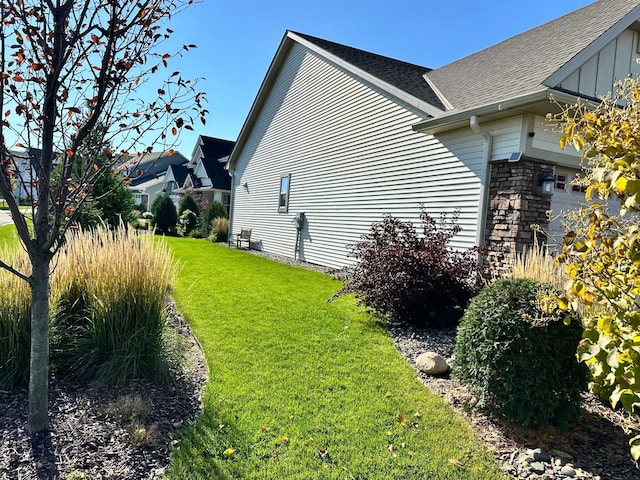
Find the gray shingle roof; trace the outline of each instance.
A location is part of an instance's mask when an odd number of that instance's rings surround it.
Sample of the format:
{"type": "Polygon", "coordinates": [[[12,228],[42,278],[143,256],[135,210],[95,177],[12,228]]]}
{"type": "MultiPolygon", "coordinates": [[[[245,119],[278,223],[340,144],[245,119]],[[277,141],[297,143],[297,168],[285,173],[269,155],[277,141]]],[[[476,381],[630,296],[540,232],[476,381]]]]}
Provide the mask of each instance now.
{"type": "Polygon", "coordinates": [[[297,32],[292,32],[299,36],[356,67],[395,87],[441,110],[445,110],[445,107],[433,90],[424,79],[423,75],[430,70],[429,68],[409,63],[361,50],[297,32]]]}
{"type": "MultiPolygon", "coordinates": [[[[640,4],[639,0],[599,0],[594,3],[476,53],[427,73],[427,77],[453,106],[457,110],[464,110],[538,91],[545,88],[544,81],[613,26],[634,8],[640,4]]],[[[557,85],[545,85],[552,88],[557,85]]]]}

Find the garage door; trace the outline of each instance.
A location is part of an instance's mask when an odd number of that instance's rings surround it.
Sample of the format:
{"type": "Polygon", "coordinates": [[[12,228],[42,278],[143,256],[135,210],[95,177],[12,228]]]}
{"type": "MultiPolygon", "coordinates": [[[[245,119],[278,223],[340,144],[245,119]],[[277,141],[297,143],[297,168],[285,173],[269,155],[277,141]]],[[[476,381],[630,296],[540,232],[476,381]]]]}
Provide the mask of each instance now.
{"type": "Polygon", "coordinates": [[[563,167],[556,167],[555,172],[555,187],[551,202],[552,217],[549,226],[549,245],[555,245],[562,242],[562,238],[566,232],[565,221],[567,212],[579,209],[584,202],[584,187],[572,185],[573,180],[579,171],[563,167]]]}

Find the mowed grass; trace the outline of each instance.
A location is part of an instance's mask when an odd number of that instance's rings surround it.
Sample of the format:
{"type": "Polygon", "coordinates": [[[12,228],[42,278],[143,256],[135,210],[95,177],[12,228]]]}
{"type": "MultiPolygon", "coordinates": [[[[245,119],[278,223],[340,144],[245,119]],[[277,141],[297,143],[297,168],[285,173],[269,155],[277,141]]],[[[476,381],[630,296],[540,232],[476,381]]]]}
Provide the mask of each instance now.
{"type": "Polygon", "coordinates": [[[350,296],[327,304],[340,285],[329,276],[297,268],[199,240],[170,238],[166,239],[182,267],[173,295],[180,311],[187,318],[204,349],[210,372],[210,381],[204,393],[204,413],[179,435],[179,449],[173,452],[169,479],[504,479],[492,456],[445,402],[422,385],[411,368],[396,351],[382,324],[356,307],[350,296]]]}

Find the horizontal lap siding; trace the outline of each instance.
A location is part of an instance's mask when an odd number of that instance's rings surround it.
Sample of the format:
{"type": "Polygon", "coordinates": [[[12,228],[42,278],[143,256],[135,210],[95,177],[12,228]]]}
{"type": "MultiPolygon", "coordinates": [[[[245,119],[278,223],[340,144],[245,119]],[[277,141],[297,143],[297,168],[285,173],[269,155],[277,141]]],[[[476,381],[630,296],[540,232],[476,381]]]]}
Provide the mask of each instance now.
{"type": "Polygon", "coordinates": [[[411,127],[423,117],[393,100],[376,88],[360,82],[340,68],[330,64],[302,46],[295,44],[282,68],[269,96],[261,110],[236,164],[236,176],[233,231],[250,227],[266,251],[289,256],[294,254],[296,231],[291,221],[297,212],[305,212],[308,222],[303,234],[301,257],[309,262],[335,267],[349,264],[347,245],[355,242],[387,213],[419,224],[418,206],[422,201],[433,216],[459,209],[463,229],[454,246],[469,247],[475,244],[483,142],[482,137],[451,134],[443,141],[413,131],[411,127]],[[280,176],[291,174],[289,213],[277,213],[280,176]],[[459,159],[451,152],[458,149],[462,152],[459,159]]]}

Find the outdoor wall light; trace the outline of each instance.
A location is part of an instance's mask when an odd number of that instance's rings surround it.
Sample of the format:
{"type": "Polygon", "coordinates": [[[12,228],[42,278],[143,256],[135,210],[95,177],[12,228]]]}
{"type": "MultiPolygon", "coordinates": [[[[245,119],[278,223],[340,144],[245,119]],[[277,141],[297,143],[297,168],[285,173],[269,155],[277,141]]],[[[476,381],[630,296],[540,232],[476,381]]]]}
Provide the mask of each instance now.
{"type": "Polygon", "coordinates": [[[555,184],[555,177],[552,171],[547,170],[543,172],[538,174],[538,185],[540,188],[540,195],[547,197],[552,197],[555,184]]]}

